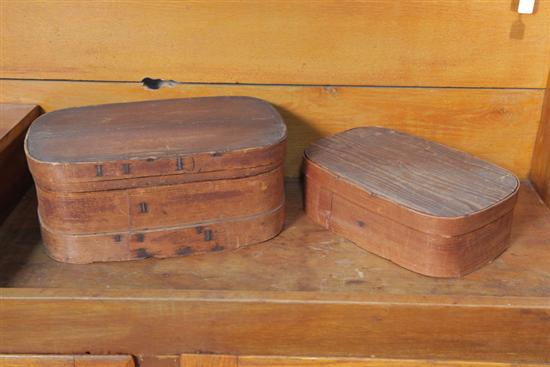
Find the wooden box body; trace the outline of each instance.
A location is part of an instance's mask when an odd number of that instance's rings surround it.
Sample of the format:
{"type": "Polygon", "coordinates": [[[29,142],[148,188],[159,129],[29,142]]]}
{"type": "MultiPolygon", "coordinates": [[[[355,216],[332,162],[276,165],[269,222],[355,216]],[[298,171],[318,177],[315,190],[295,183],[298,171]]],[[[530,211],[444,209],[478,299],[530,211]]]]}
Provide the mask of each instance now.
{"type": "Polygon", "coordinates": [[[305,209],[308,216],[325,227],[353,241],[359,246],[415,272],[434,277],[458,277],[470,272],[491,261],[507,248],[513,212],[519,186],[519,180],[506,170],[445,146],[384,128],[371,127],[354,129],[317,141],[305,151],[305,209]]]}
{"type": "Polygon", "coordinates": [[[208,97],[93,106],[56,111],[42,116],[29,129],[25,146],[28,162],[36,185],[39,215],[44,243],[51,257],[60,261],[76,263],[127,260],[151,257],[166,257],[234,248],[267,240],[280,232],[284,221],[284,198],[283,163],[286,145],[286,127],[280,116],[270,104],[257,99],[245,97],[208,97]]]}

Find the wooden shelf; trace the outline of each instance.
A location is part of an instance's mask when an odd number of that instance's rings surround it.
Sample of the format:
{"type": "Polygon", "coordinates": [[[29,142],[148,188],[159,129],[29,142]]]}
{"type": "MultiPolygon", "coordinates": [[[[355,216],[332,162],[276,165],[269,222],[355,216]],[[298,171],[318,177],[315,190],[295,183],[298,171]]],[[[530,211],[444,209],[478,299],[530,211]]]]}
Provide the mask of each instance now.
{"type": "Polygon", "coordinates": [[[207,352],[235,354],[260,354],[393,357],[398,358],[453,358],[500,361],[550,361],[550,209],[544,205],[528,182],[523,182],[515,214],[510,248],[491,264],[461,279],[434,279],[415,274],[367,252],[310,221],[302,212],[301,191],[298,181],[287,181],[287,224],[281,235],[267,242],[234,251],[160,260],[152,259],[131,262],[76,265],[59,263],[48,258],[41,243],[33,190],[28,192],[0,228],[0,297],[0,339],[3,353],[108,353],[163,354],[207,352]]]}

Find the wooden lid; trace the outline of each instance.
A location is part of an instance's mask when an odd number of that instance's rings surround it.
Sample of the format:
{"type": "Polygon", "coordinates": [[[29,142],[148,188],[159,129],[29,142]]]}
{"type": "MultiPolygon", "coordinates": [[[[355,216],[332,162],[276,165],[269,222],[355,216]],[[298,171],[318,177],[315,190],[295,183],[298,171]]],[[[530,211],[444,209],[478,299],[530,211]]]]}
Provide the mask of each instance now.
{"type": "Polygon", "coordinates": [[[482,211],[503,201],[515,193],[519,186],[519,181],[512,173],[497,166],[446,146],[393,130],[377,127],[366,127],[353,129],[315,142],[305,152],[308,159],[342,179],[348,180],[369,193],[409,209],[429,216],[454,218],[467,216],[482,211]]]}
{"type": "Polygon", "coordinates": [[[66,109],[52,112],[42,116],[33,123],[28,135],[27,144],[27,152],[33,159],[44,162],[60,163],[99,162],[181,155],[208,153],[221,153],[275,145],[286,137],[286,127],[275,109],[268,102],[248,97],[206,97],[101,105],[66,109]]]}
{"type": "Polygon", "coordinates": [[[55,191],[95,191],[240,177],[258,174],[279,166],[283,163],[286,143],[286,126],[277,111],[267,102],[252,97],[207,97],[102,105],[67,109],[51,112],[37,119],[29,130],[25,147],[30,168],[37,185],[45,189],[55,191]]]}

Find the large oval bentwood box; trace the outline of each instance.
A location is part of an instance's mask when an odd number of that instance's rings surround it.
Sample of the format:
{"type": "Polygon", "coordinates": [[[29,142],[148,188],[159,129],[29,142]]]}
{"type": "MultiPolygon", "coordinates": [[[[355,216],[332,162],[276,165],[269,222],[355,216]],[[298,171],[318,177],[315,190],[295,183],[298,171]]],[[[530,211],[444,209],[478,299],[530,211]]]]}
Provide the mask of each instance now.
{"type": "Polygon", "coordinates": [[[415,272],[435,277],[457,277],[472,271],[491,261],[507,248],[514,207],[520,183],[513,174],[492,164],[439,144],[392,130],[376,127],[354,129],[317,141],[305,151],[306,195],[305,207],[307,214],[317,222],[372,252],[415,272]]]}
{"type": "Polygon", "coordinates": [[[61,110],[46,114],[33,123],[28,133],[25,147],[30,168],[36,184],[43,241],[50,255],[56,260],[75,263],[126,260],[150,257],[166,257],[234,248],[267,240],[280,232],[284,221],[284,198],[283,163],[286,145],[286,126],[277,112],[268,102],[246,97],[208,97],[93,106],[61,110]]]}

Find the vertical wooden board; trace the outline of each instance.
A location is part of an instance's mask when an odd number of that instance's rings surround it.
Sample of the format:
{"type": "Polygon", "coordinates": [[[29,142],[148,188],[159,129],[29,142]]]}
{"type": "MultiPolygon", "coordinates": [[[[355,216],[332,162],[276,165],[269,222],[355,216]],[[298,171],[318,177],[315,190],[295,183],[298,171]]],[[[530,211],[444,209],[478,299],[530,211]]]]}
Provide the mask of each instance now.
{"type": "Polygon", "coordinates": [[[51,82],[0,80],[0,100],[14,102],[39,103],[47,111],[84,105],[154,99],[220,95],[247,95],[264,99],[275,105],[282,115],[289,128],[288,148],[285,172],[286,176],[295,176],[299,174],[304,149],[318,138],[358,126],[377,125],[396,129],[458,148],[511,170],[521,178],[525,178],[529,172],[533,146],[539,123],[544,92],[537,90],[496,90],[429,88],[396,88],[261,86],[201,85],[180,84],[154,91],[146,89],[136,83],[51,82]]]}
{"type": "Polygon", "coordinates": [[[536,140],[533,154],[532,167],[530,177],[537,191],[546,204],[550,207],[550,73],[549,71],[548,83],[548,87],[545,92],[545,99],[541,110],[543,110],[538,133],[536,140]]]}
{"type": "Polygon", "coordinates": [[[145,77],[159,77],[181,81],[205,82],[433,86],[539,87],[544,87],[550,52],[550,0],[537,0],[537,9],[533,15],[519,15],[516,10],[517,1],[443,0],[295,1],[168,1],[120,1],[84,2],[72,0],[62,2],[5,0],[1,2],[0,20],[2,39],[0,51],[2,55],[1,73],[2,77],[86,80],[125,80],[138,81],[145,77]]]}

